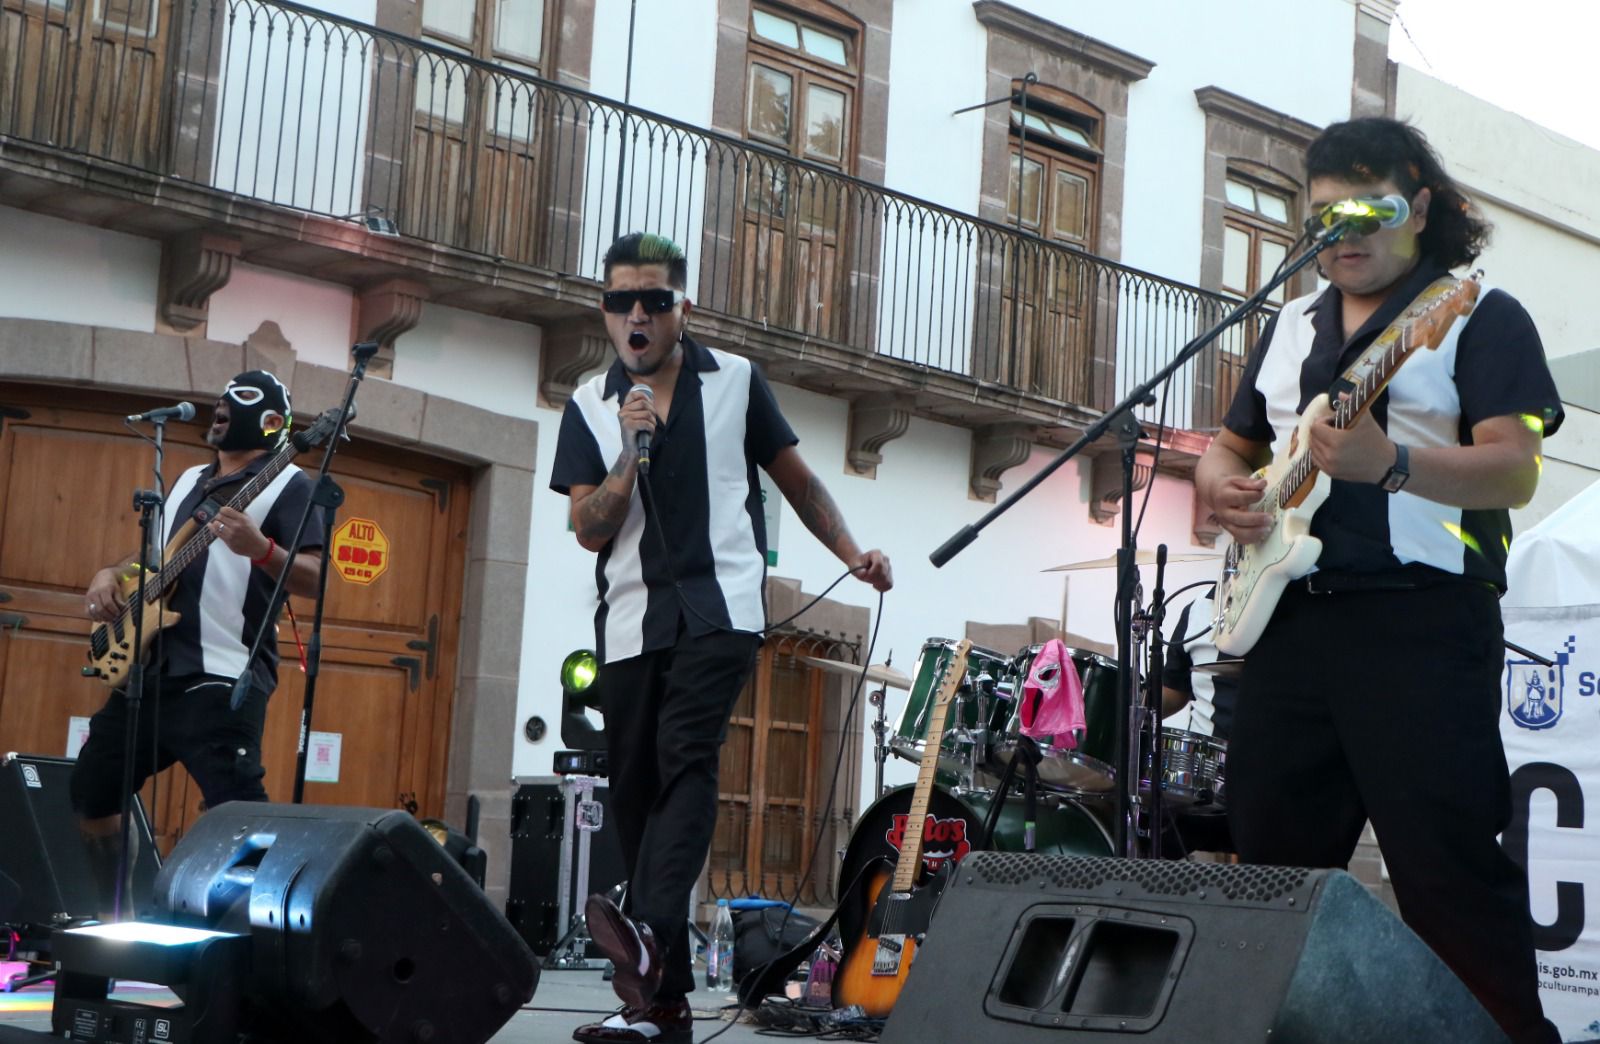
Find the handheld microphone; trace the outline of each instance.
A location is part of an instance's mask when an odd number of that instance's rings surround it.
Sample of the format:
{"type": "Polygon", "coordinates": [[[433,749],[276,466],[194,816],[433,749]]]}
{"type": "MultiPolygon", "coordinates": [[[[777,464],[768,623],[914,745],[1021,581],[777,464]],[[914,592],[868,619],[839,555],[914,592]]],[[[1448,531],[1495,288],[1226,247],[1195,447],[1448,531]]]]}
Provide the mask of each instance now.
{"type": "MultiPolygon", "coordinates": [[[[638,431],[636,435],[636,447],[639,469],[642,474],[648,475],[650,471],[650,446],[652,433],[647,431],[638,431]]],[[[636,392],[642,394],[653,409],[653,391],[649,386],[639,382],[633,386],[628,393],[630,396],[636,392]]]]}
{"type": "Polygon", "coordinates": [[[144,413],[127,416],[126,420],[131,423],[154,421],[165,421],[171,419],[186,422],[194,418],[196,410],[193,404],[188,402],[181,402],[175,405],[151,410],[144,413]]]}
{"type": "Polygon", "coordinates": [[[1402,195],[1390,194],[1380,198],[1365,197],[1342,200],[1330,204],[1321,211],[1319,217],[1325,228],[1330,229],[1343,225],[1350,225],[1354,231],[1365,233],[1381,228],[1390,229],[1403,225],[1411,215],[1409,203],[1402,195]]]}

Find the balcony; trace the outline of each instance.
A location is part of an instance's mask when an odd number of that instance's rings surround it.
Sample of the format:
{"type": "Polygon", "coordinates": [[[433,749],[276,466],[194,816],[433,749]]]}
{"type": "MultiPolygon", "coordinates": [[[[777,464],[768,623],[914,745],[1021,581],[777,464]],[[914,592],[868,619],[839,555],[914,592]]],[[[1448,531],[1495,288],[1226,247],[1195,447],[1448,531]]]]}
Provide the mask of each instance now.
{"type": "MultiPolygon", "coordinates": [[[[804,163],[762,147],[289,3],[234,0],[0,0],[0,202],[159,238],[210,232],[234,238],[242,259],[365,288],[400,285],[419,299],[546,324],[546,394],[559,403],[562,382],[605,359],[591,311],[603,250],[619,229],[654,228],[689,246],[698,330],[708,340],[758,357],[773,378],[852,399],[851,463],[863,471],[909,413],[977,429],[986,438],[1063,444],[1228,310],[1225,298],[804,163]],[[374,237],[351,217],[387,216],[400,237],[374,237]]],[[[1179,373],[1147,421],[1166,425],[1164,469],[1193,465],[1263,319],[1236,328],[1179,373]]]]}

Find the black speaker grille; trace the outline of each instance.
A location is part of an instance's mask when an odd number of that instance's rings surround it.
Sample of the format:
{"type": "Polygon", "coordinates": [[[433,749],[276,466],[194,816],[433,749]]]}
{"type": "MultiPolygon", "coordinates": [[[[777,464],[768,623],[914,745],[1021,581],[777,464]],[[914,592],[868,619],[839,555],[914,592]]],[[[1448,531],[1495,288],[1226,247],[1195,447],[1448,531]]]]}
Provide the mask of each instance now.
{"type": "Polygon", "coordinates": [[[1208,898],[1214,893],[1230,901],[1267,903],[1308,890],[1313,871],[1302,868],[1156,860],[1134,860],[996,852],[991,851],[971,854],[960,865],[958,873],[965,881],[1004,886],[1043,886],[1068,891],[1094,892],[1109,884],[1135,884],[1149,895],[1208,898]]]}

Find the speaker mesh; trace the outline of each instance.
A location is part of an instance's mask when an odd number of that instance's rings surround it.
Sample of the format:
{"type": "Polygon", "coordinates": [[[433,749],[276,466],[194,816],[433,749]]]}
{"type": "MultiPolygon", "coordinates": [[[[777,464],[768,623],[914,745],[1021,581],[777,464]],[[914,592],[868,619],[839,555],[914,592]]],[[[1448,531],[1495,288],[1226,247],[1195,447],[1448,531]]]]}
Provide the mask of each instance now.
{"type": "Polygon", "coordinates": [[[966,882],[1005,886],[1032,884],[1066,891],[1091,892],[1110,884],[1136,884],[1148,895],[1207,898],[1213,893],[1234,902],[1268,902],[1310,891],[1307,883],[1313,872],[1303,868],[1225,864],[1163,860],[1132,860],[986,851],[972,854],[961,862],[958,873],[966,882]]]}

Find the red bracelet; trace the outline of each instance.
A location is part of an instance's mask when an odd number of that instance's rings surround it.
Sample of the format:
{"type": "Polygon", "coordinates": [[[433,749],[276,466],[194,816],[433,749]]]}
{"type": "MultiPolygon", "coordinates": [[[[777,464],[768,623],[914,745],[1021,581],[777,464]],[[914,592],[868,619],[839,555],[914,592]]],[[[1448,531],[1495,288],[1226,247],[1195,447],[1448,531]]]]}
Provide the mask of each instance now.
{"type": "Polygon", "coordinates": [[[273,539],[269,536],[269,547],[260,558],[251,560],[252,566],[265,566],[269,561],[277,545],[273,539]]]}

